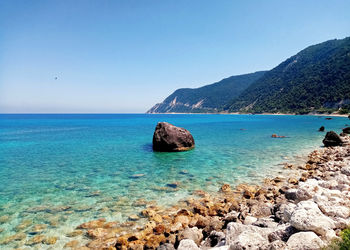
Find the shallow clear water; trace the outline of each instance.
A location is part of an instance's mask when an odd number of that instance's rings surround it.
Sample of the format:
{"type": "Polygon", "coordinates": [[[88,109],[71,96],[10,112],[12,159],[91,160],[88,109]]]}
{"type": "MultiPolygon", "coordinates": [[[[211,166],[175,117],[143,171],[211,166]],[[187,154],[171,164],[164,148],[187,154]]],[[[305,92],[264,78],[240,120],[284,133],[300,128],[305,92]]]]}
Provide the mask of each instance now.
{"type": "MultiPolygon", "coordinates": [[[[295,160],[296,155],[303,156],[320,145],[324,134],[317,131],[323,124],[327,130],[334,130],[338,132],[350,121],[346,118],[335,117],[331,120],[326,120],[322,117],[308,116],[236,115],[175,115],[118,114],[114,115],[0,115],[0,242],[9,236],[22,231],[27,234],[26,240],[16,241],[1,245],[0,248],[12,248],[24,243],[34,235],[32,224],[48,224],[42,234],[58,236],[59,240],[53,247],[60,248],[64,242],[70,241],[64,235],[81,223],[96,218],[104,217],[108,220],[126,221],[127,216],[138,212],[140,208],[132,205],[135,200],[142,198],[150,201],[154,200],[161,205],[170,205],[189,194],[194,190],[201,189],[211,192],[217,191],[224,182],[233,185],[244,182],[259,182],[263,177],[275,175],[282,168],[278,163],[295,160]],[[160,121],[166,121],[189,130],[195,138],[196,147],[193,151],[174,153],[153,153],[151,144],[155,125],[160,121]],[[16,228],[22,221],[31,221],[25,228],[16,228]],[[174,189],[166,185],[174,182],[178,182],[178,188],[174,189]],[[273,133],[289,138],[270,138],[273,133]]],[[[45,249],[46,245],[36,245],[45,249]]]]}

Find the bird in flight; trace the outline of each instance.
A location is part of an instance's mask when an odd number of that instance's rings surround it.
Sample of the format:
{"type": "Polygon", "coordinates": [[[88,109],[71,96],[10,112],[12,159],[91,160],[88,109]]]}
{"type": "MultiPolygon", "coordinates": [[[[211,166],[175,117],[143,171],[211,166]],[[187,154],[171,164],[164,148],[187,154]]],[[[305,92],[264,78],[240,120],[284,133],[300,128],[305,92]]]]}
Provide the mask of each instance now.
{"type": "Polygon", "coordinates": [[[58,80],[58,79],[57,75],[55,78],[54,76],[54,80],[58,80]]]}

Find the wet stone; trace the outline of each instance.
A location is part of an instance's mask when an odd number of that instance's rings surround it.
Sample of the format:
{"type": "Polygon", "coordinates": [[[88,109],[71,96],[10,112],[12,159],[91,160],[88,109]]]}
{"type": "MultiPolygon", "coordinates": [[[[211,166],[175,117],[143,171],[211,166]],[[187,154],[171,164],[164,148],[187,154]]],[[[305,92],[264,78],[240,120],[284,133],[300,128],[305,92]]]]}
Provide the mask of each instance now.
{"type": "Polygon", "coordinates": [[[101,218],[101,219],[90,221],[82,224],[77,227],[79,229],[90,229],[103,227],[103,226],[106,221],[104,218],[101,218]]]}
{"type": "Polygon", "coordinates": [[[88,197],[94,197],[102,195],[101,194],[101,192],[99,191],[94,191],[96,192],[92,192],[85,196],[88,197]]]}
{"type": "Polygon", "coordinates": [[[15,227],[15,230],[18,231],[22,231],[27,228],[32,224],[32,221],[30,220],[25,220],[23,221],[18,225],[15,227]]]}
{"type": "Polygon", "coordinates": [[[133,207],[134,206],[138,207],[145,206],[147,205],[147,201],[144,199],[138,199],[133,203],[133,207]]]}
{"type": "Polygon", "coordinates": [[[72,232],[71,232],[65,235],[68,237],[75,237],[83,234],[84,232],[81,230],[76,230],[72,232]]]}
{"type": "Polygon", "coordinates": [[[76,240],[73,240],[68,242],[63,246],[66,248],[74,248],[78,246],[79,244],[80,243],[76,240]]]}
{"type": "Polygon", "coordinates": [[[178,187],[178,183],[170,183],[166,185],[167,187],[174,188],[174,189],[178,187]]]}
{"type": "Polygon", "coordinates": [[[10,243],[14,241],[18,241],[22,240],[26,238],[26,234],[24,233],[19,233],[12,235],[4,238],[4,239],[0,241],[0,245],[5,245],[10,243]]]}
{"type": "Polygon", "coordinates": [[[129,177],[135,179],[145,176],[145,174],[135,174],[129,177]]]}
{"type": "Polygon", "coordinates": [[[92,208],[92,207],[87,205],[84,205],[80,206],[76,207],[75,206],[74,211],[78,212],[82,212],[91,210],[92,208]]]}
{"type": "Polygon", "coordinates": [[[1,216],[0,219],[0,224],[2,224],[8,222],[9,218],[9,216],[7,215],[3,215],[5,216],[1,216]]]}
{"type": "Polygon", "coordinates": [[[231,188],[229,184],[226,184],[222,185],[222,187],[220,189],[221,192],[230,192],[231,190],[231,188]]]}
{"type": "Polygon", "coordinates": [[[140,219],[140,217],[134,214],[132,215],[131,215],[127,218],[131,221],[136,221],[140,219]]]}
{"type": "Polygon", "coordinates": [[[40,233],[46,229],[47,227],[47,225],[45,224],[36,224],[36,226],[35,224],[29,232],[29,234],[35,234],[40,233]]]}
{"type": "Polygon", "coordinates": [[[52,245],[56,243],[58,239],[58,237],[52,236],[48,237],[43,240],[43,243],[48,245],[52,245]]]}
{"type": "Polygon", "coordinates": [[[30,246],[35,245],[41,243],[42,243],[42,242],[45,238],[45,236],[43,235],[35,235],[26,242],[25,245],[29,245],[30,246]]]}

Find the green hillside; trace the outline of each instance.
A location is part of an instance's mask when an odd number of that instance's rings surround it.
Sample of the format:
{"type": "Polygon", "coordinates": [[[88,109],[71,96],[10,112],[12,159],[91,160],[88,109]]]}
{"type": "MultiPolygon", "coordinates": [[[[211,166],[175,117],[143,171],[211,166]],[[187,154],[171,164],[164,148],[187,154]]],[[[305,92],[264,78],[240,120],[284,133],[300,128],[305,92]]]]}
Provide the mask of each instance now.
{"type": "Polygon", "coordinates": [[[190,113],[213,112],[217,112],[233,98],[237,96],[251,84],[264,75],[264,71],[254,73],[236,76],[232,76],[215,83],[198,88],[192,89],[188,88],[178,89],[161,103],[152,107],[147,113],[168,113],[172,112],[179,113],[189,112],[190,113]]]}
{"type": "Polygon", "coordinates": [[[346,38],[341,40],[331,40],[323,43],[308,47],[285,61],[267,73],[251,85],[224,107],[228,111],[253,112],[257,113],[264,112],[294,112],[298,113],[319,112],[327,110],[335,110],[341,107],[348,108],[350,103],[350,38],[346,38]]]}

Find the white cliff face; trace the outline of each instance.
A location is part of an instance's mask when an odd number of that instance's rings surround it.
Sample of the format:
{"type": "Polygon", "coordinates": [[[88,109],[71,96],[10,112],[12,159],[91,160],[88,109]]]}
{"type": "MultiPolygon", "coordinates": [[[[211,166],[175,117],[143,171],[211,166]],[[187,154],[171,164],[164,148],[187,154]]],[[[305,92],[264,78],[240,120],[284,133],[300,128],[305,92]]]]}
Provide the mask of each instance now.
{"type": "Polygon", "coordinates": [[[174,107],[176,104],[177,97],[175,97],[170,103],[169,105],[172,107],[174,107]]]}

